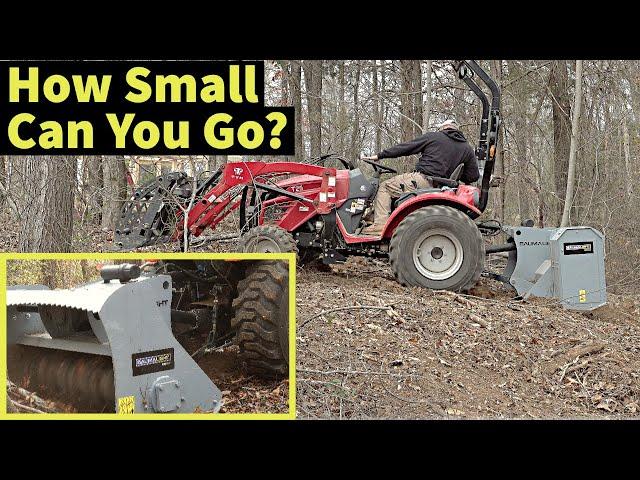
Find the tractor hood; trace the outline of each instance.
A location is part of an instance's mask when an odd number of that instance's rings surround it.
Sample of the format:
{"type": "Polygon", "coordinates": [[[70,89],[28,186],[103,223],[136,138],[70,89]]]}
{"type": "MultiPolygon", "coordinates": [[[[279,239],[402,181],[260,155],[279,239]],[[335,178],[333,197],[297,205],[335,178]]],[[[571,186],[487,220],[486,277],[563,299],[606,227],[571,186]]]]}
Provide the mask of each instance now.
{"type": "MultiPolygon", "coordinates": [[[[321,178],[313,175],[297,175],[277,182],[277,186],[281,188],[289,189],[290,187],[303,186],[306,188],[312,188],[319,187],[321,183],[321,178]]],[[[339,184],[348,186],[349,178],[349,170],[336,170],[336,176],[339,184]]]]}
{"type": "Polygon", "coordinates": [[[277,182],[277,185],[282,188],[288,188],[293,186],[314,183],[320,184],[321,180],[319,177],[311,175],[297,175],[277,182]]]}

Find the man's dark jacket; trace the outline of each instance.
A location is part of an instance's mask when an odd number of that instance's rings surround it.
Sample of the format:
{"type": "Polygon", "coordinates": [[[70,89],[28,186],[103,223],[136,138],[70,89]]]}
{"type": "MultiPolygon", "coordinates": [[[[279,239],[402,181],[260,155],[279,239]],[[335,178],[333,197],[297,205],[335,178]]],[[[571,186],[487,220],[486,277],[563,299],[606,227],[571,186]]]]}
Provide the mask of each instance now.
{"type": "Polygon", "coordinates": [[[476,155],[460,130],[450,129],[436,132],[428,132],[411,141],[394,146],[382,151],[378,155],[378,159],[391,158],[421,153],[421,157],[417,162],[415,170],[426,175],[448,178],[459,164],[464,163],[464,168],[460,180],[468,184],[476,181],[479,177],[479,173],[476,155]]]}

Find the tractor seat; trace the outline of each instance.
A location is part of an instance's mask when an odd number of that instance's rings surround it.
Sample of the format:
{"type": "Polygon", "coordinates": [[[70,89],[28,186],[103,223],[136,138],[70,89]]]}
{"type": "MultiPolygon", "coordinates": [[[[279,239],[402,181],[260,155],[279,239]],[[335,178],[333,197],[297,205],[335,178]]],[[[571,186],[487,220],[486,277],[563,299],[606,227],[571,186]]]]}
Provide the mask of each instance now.
{"type": "MultiPolygon", "coordinates": [[[[438,183],[431,188],[419,189],[412,192],[405,193],[395,200],[392,204],[392,209],[397,208],[400,204],[409,199],[420,194],[441,192],[443,188],[437,188],[438,183]]],[[[452,180],[458,181],[461,175],[464,165],[460,163],[454,170],[448,178],[452,180]]]]}

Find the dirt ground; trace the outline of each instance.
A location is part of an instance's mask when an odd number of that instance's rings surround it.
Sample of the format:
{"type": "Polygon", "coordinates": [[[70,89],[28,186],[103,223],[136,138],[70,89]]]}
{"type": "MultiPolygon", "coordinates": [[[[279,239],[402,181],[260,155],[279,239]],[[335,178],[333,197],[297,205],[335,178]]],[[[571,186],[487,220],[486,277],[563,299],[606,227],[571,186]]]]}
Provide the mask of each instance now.
{"type": "MultiPolygon", "coordinates": [[[[489,419],[504,418],[540,419],[571,418],[635,418],[640,410],[640,302],[627,287],[608,294],[609,304],[589,314],[564,310],[553,299],[513,300],[513,294],[496,281],[485,279],[468,295],[405,288],[396,283],[386,262],[355,258],[326,272],[308,268],[297,270],[297,418],[489,419]]],[[[232,371],[216,380],[225,394],[228,411],[238,411],[263,405],[282,405],[281,396],[286,396],[287,382],[265,384],[251,378],[246,384],[242,372],[232,371]]],[[[196,251],[234,251],[234,241],[210,244],[196,251]]],[[[100,250],[109,245],[105,232],[95,231],[94,246],[100,250]]]]}
{"type": "MultiPolygon", "coordinates": [[[[222,392],[223,396],[223,405],[219,413],[288,413],[289,384],[288,379],[270,379],[262,378],[248,374],[242,366],[238,356],[238,346],[230,345],[203,356],[197,360],[198,365],[209,376],[222,392]]],[[[193,354],[204,343],[205,338],[200,336],[180,340],[189,353],[193,354]]]]}
{"type": "Polygon", "coordinates": [[[609,295],[609,306],[585,314],[564,310],[552,300],[513,301],[509,292],[496,281],[485,280],[469,295],[404,288],[395,282],[389,268],[381,262],[353,259],[344,265],[334,266],[331,273],[299,269],[297,279],[297,412],[299,418],[451,418],[604,418],[637,417],[640,406],[640,301],[620,295],[609,295]]]}

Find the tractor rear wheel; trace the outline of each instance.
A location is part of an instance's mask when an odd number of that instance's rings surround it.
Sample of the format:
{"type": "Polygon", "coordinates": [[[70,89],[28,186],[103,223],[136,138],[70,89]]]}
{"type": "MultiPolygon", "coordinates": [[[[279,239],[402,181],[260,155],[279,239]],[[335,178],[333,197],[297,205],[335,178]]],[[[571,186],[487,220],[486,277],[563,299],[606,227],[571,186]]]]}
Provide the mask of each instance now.
{"type": "Polygon", "coordinates": [[[241,237],[238,248],[240,252],[249,253],[281,253],[298,252],[297,245],[292,235],[287,231],[277,226],[271,225],[261,225],[251,229],[241,237]]]}
{"type": "Polygon", "coordinates": [[[434,205],[421,208],[410,214],[399,224],[392,237],[390,244],[390,263],[396,279],[404,286],[417,286],[440,290],[465,291],[470,289],[477,283],[483,269],[485,253],[482,235],[473,221],[461,211],[451,207],[440,205],[434,205]]]}
{"type": "Polygon", "coordinates": [[[238,297],[233,301],[234,315],[230,325],[237,330],[236,337],[240,352],[240,357],[250,371],[265,376],[284,376],[288,374],[289,346],[289,278],[287,262],[279,261],[260,262],[246,277],[238,283],[238,297]]]}

